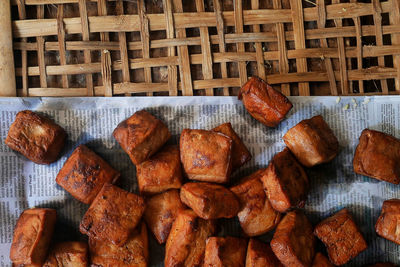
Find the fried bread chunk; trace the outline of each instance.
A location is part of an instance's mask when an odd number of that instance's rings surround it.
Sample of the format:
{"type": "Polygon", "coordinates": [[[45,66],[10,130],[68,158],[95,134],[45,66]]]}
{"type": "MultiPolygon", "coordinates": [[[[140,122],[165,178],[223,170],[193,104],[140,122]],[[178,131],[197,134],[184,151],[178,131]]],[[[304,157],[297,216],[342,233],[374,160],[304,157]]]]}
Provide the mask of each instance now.
{"type": "Polygon", "coordinates": [[[280,213],[273,209],[264,190],[262,180],[261,182],[261,177],[266,175],[266,169],[261,169],[244,178],[236,185],[229,189],[238,197],[240,204],[240,210],[238,214],[238,218],[242,229],[247,236],[254,236],[261,235],[273,229],[279,222],[281,217],[280,213]]]}
{"type": "Polygon", "coordinates": [[[315,255],[312,267],[334,267],[334,265],[329,261],[327,257],[322,254],[322,253],[319,252],[315,255]]]}
{"type": "Polygon", "coordinates": [[[383,202],[382,210],[380,215],[375,226],[376,233],[380,236],[393,242],[400,244],[400,234],[398,230],[398,226],[400,217],[400,199],[390,199],[392,200],[387,200],[383,202]]]}
{"type": "Polygon", "coordinates": [[[339,150],[339,142],[329,126],[324,120],[322,116],[319,115],[302,121],[287,131],[283,138],[284,141],[291,151],[294,154],[301,164],[307,167],[312,167],[316,165],[328,162],[335,158],[339,150]]]}
{"type": "Polygon", "coordinates": [[[64,145],[67,134],[64,129],[48,118],[28,110],[24,110],[17,113],[15,120],[10,127],[8,134],[5,140],[5,144],[14,150],[20,153],[30,160],[38,164],[49,164],[57,160],[64,145]]]}
{"type": "Polygon", "coordinates": [[[224,134],[212,131],[184,129],[181,134],[180,139],[180,152],[181,160],[185,173],[189,179],[209,182],[222,183],[226,183],[230,176],[232,167],[231,165],[232,139],[224,134]]]}
{"type": "Polygon", "coordinates": [[[282,121],[293,106],[286,96],[281,93],[273,88],[268,84],[260,78],[256,77],[252,77],[248,82],[244,84],[240,90],[238,98],[242,100],[245,107],[252,117],[269,127],[275,127],[282,121]]]}
{"type": "Polygon", "coordinates": [[[247,242],[245,239],[232,237],[228,236],[229,237],[209,237],[206,242],[206,247],[203,267],[245,267],[246,254],[247,242]]]}
{"type": "Polygon", "coordinates": [[[88,255],[88,247],[87,243],[83,242],[77,242],[71,241],[73,242],[64,242],[56,244],[50,252],[48,257],[43,267],[85,267],[89,266],[88,255]]]}
{"type": "Polygon", "coordinates": [[[144,110],[136,112],[130,117],[119,124],[114,131],[113,135],[122,148],[129,156],[132,162],[137,165],[146,160],[157,152],[167,141],[171,135],[167,127],[163,122],[144,110]]]}
{"type": "Polygon", "coordinates": [[[350,213],[347,209],[343,209],[332,216],[324,220],[317,225],[314,230],[315,235],[325,244],[331,262],[338,266],[346,263],[367,248],[367,244],[354,221],[350,213]]]}
{"type": "Polygon", "coordinates": [[[271,247],[274,253],[284,266],[291,267],[302,267],[311,266],[315,252],[315,238],[313,234],[312,226],[304,214],[301,211],[298,210],[287,213],[278,226],[271,241],[271,247]]]}
{"type": "Polygon", "coordinates": [[[145,203],[142,197],[119,188],[110,184],[105,184],[101,191],[100,191],[83,217],[80,226],[80,232],[87,235],[91,238],[101,240],[107,240],[118,246],[123,245],[127,240],[131,232],[133,231],[140,221],[145,209],[145,203]]]}
{"type": "Polygon", "coordinates": [[[269,244],[264,243],[255,239],[250,239],[249,243],[248,244],[246,260],[246,267],[283,267],[283,266],[277,258],[273,252],[269,244]]]}
{"type": "Polygon", "coordinates": [[[394,137],[381,132],[366,129],[363,130],[359,139],[359,143],[356,149],[353,161],[353,168],[356,173],[374,178],[380,180],[395,184],[400,184],[400,140],[394,137]]]}
{"type": "Polygon", "coordinates": [[[36,266],[42,266],[42,265],[46,259],[47,254],[56,221],[56,210],[44,208],[32,208],[24,211],[20,216],[15,227],[10,253],[10,259],[15,265],[36,266]]]}

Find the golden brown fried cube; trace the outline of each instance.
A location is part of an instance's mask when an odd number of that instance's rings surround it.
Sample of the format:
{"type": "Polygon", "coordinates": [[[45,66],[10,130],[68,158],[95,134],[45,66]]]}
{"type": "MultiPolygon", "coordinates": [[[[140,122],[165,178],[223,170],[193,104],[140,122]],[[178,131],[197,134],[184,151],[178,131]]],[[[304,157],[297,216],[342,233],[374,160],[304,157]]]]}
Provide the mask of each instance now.
{"type": "Polygon", "coordinates": [[[247,242],[245,239],[237,238],[227,236],[229,237],[209,237],[207,240],[203,267],[241,267],[245,267],[246,254],[247,242]]]}
{"type": "Polygon", "coordinates": [[[182,203],[180,198],[179,191],[174,189],[158,194],[152,197],[146,201],[146,209],[144,215],[145,220],[148,226],[153,233],[157,240],[160,244],[165,243],[167,239],[171,229],[173,222],[174,222],[179,211],[187,208],[182,203]]]}
{"type": "Polygon", "coordinates": [[[343,265],[367,248],[367,245],[363,237],[353,219],[351,215],[347,209],[343,209],[330,217],[324,220],[317,225],[314,230],[315,235],[325,244],[331,262],[336,265],[343,265]]]}
{"type": "Polygon", "coordinates": [[[266,176],[266,169],[261,169],[240,181],[238,185],[230,188],[230,190],[238,197],[240,204],[240,210],[238,214],[238,218],[241,226],[245,234],[249,236],[254,236],[261,235],[273,229],[279,222],[281,217],[279,212],[273,209],[264,190],[261,178],[262,176],[266,176]]]}
{"type": "Polygon", "coordinates": [[[160,120],[156,118],[145,110],[142,110],[135,113],[130,117],[119,124],[114,131],[113,135],[122,148],[129,156],[132,162],[137,165],[146,160],[157,152],[167,141],[171,135],[166,125],[160,120]]]}
{"type": "Polygon", "coordinates": [[[15,120],[10,127],[8,134],[5,140],[5,144],[9,146],[12,149],[20,153],[30,160],[38,164],[49,164],[57,160],[64,145],[66,137],[66,133],[64,129],[48,118],[28,110],[25,110],[17,113],[15,120]]]}
{"type": "Polygon", "coordinates": [[[188,209],[179,211],[177,218],[174,222],[167,240],[165,254],[165,259],[164,261],[165,267],[180,266],[191,267],[198,266],[202,266],[203,263],[207,237],[213,236],[216,230],[215,223],[213,220],[204,220],[200,218],[191,210],[188,209]]]}
{"type": "Polygon", "coordinates": [[[90,204],[102,188],[105,183],[114,183],[119,178],[120,173],[114,169],[98,155],[84,145],[79,145],[74,151],[65,163],[56,178],[56,182],[78,200],[86,204],[90,204]]]}
{"type": "Polygon", "coordinates": [[[273,88],[263,80],[257,77],[252,77],[248,82],[243,85],[239,93],[238,98],[242,100],[245,107],[252,117],[259,121],[265,125],[271,127],[275,127],[284,119],[286,115],[291,109],[293,105],[288,99],[288,98],[278,91],[273,88]]]}
{"type": "Polygon", "coordinates": [[[296,210],[288,213],[286,215],[281,221],[278,226],[271,241],[271,247],[274,253],[284,266],[297,267],[302,267],[311,266],[315,252],[315,238],[313,234],[312,226],[304,214],[300,211],[296,210]]]}
{"type": "Polygon", "coordinates": [[[230,177],[231,171],[231,165],[232,139],[225,135],[217,132],[202,130],[196,130],[184,129],[181,134],[180,139],[180,145],[181,161],[185,172],[189,179],[209,182],[222,183],[226,183],[230,177]]]}
{"type": "Polygon", "coordinates": [[[400,140],[394,137],[381,132],[365,129],[361,134],[357,148],[353,160],[353,168],[356,173],[374,178],[395,184],[400,184],[400,140]]]}
{"type": "Polygon", "coordinates": [[[178,146],[166,146],[159,152],[149,159],[136,166],[137,170],[137,178],[140,192],[143,194],[149,195],[163,192],[169,189],[179,189],[182,184],[182,172],[180,160],[179,150],[178,146]]]}
{"type": "Polygon", "coordinates": [[[329,261],[327,257],[326,257],[321,253],[319,252],[315,255],[312,267],[334,267],[334,265],[329,261]]]}
{"type": "Polygon", "coordinates": [[[120,267],[144,267],[148,266],[149,253],[148,248],[148,239],[146,225],[142,222],[130,235],[124,246],[117,246],[107,241],[103,241],[91,238],[89,238],[89,244],[92,266],[111,267],[119,266],[120,267]]]}
{"type": "Polygon", "coordinates": [[[200,217],[204,219],[231,218],[237,215],[240,207],[239,202],[235,195],[228,189],[220,185],[200,182],[198,183],[187,183],[181,187],[180,195],[182,202],[188,206],[200,217]]]}
{"type": "Polygon", "coordinates": [[[107,240],[118,246],[123,245],[127,240],[131,232],[133,231],[140,221],[145,209],[145,203],[142,197],[119,188],[110,184],[105,184],[101,191],[100,191],[85,214],[80,224],[80,232],[87,235],[91,238],[105,241],[107,240]]]}
{"type": "Polygon", "coordinates": [[[219,125],[219,126],[211,130],[213,131],[218,132],[219,132],[231,138],[232,140],[232,170],[236,170],[247,162],[251,160],[252,157],[249,151],[235,131],[234,131],[230,122],[219,125]]]}
{"type": "Polygon", "coordinates": [[[283,213],[284,212],[291,208],[304,206],[306,197],[307,196],[309,184],[307,175],[301,165],[297,161],[289,150],[286,147],[284,150],[274,156],[270,162],[265,175],[262,175],[261,178],[269,200],[273,208],[278,211],[283,213]]]}
{"type": "Polygon", "coordinates": [[[10,257],[11,261],[16,265],[22,265],[41,266],[45,260],[47,255],[47,251],[52,237],[56,220],[56,210],[43,208],[26,209],[20,216],[15,227],[12,245],[11,244],[10,257]]]}
{"type": "Polygon", "coordinates": [[[63,242],[55,245],[53,249],[51,250],[47,259],[43,267],[85,267],[89,266],[88,255],[88,245],[83,242],[63,242]]]}
{"type": "Polygon", "coordinates": [[[276,257],[271,248],[270,245],[259,241],[256,239],[250,239],[247,250],[246,263],[246,267],[284,267],[276,257]]]}
{"type": "Polygon", "coordinates": [[[310,167],[331,161],[338,154],[339,148],[339,144],[337,139],[330,127],[324,120],[322,116],[318,115],[306,120],[302,121],[288,131],[283,138],[286,144],[302,165],[310,167]]]}
{"type": "Polygon", "coordinates": [[[400,215],[400,199],[390,199],[392,200],[387,200],[383,202],[382,210],[380,215],[375,226],[376,233],[382,237],[398,244],[400,244],[400,234],[398,230],[398,227],[400,215]]]}

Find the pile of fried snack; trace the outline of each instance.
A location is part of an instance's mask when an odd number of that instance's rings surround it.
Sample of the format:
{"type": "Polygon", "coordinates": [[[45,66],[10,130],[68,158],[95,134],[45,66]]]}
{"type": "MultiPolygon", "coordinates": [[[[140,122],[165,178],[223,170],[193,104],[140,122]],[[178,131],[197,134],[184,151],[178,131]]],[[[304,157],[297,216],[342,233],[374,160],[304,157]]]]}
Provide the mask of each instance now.
{"type": "MultiPolygon", "coordinates": [[[[179,145],[164,145],[171,136],[166,124],[142,109],[119,124],[112,134],[136,167],[140,196],[113,185],[121,175],[99,156],[83,144],[77,147],[57,175],[56,182],[78,200],[90,205],[80,224],[80,232],[88,236],[88,242],[66,242],[54,244],[52,236],[56,220],[56,209],[34,208],[26,210],[21,214],[15,227],[10,257],[16,266],[147,266],[151,255],[148,249],[148,228],[160,244],[166,244],[164,263],[166,267],[175,266],[337,266],[345,264],[367,248],[367,244],[349,211],[345,208],[313,227],[302,210],[309,190],[309,182],[305,169],[328,162],[335,158],[339,150],[338,140],[321,115],[300,122],[286,133],[283,138],[287,147],[273,157],[267,168],[258,170],[234,184],[230,181],[231,174],[251,159],[249,151],[228,122],[210,130],[186,129],[181,132],[179,145]],[[240,237],[218,236],[218,219],[237,217],[242,229],[240,237]],[[255,238],[275,229],[271,243],[262,242],[255,238]],[[316,252],[316,236],[326,245],[326,252],[316,252]]],[[[48,164],[57,160],[63,147],[66,134],[62,128],[49,119],[30,111],[20,111],[10,128],[6,141],[7,145],[38,164],[48,164]]],[[[396,184],[400,183],[400,140],[383,133],[367,129],[362,132],[353,162],[354,172],[396,184]]],[[[293,106],[288,99],[259,78],[253,77],[243,86],[239,97],[251,115],[266,126],[276,127],[293,106]]],[[[400,234],[397,223],[400,213],[400,200],[392,199],[384,202],[381,215],[376,224],[377,234],[400,245],[400,234]]],[[[389,263],[381,263],[373,266],[395,266],[389,263]]]]}

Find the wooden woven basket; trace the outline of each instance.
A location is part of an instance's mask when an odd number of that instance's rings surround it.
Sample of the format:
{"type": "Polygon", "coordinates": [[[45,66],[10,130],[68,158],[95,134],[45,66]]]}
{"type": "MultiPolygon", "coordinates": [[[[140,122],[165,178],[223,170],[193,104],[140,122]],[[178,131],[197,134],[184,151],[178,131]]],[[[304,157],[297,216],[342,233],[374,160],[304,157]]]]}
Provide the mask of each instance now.
{"type": "Polygon", "coordinates": [[[95,96],[144,95],[236,95],[239,87],[252,75],[258,75],[287,95],[339,95],[398,94],[400,90],[400,0],[351,0],[344,3],[339,0],[194,0],[113,0],[11,0],[13,20],[12,25],[13,32],[18,96],[95,96]]]}

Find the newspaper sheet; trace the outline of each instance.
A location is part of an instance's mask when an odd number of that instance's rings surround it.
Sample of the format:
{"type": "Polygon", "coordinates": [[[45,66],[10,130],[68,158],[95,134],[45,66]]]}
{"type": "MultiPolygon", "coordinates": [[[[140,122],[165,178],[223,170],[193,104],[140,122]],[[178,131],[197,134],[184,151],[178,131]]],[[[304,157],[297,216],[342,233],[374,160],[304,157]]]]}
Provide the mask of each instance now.
{"type": "MultiPolygon", "coordinates": [[[[177,97],[127,98],[0,98],[0,266],[10,266],[9,251],[12,240],[14,226],[21,212],[28,207],[49,207],[57,209],[59,219],[54,238],[58,240],[70,240],[85,239],[78,231],[79,222],[88,207],[73,198],[55,183],[55,177],[68,157],[79,144],[86,144],[122,173],[122,187],[133,192],[137,191],[134,166],[112,136],[112,132],[118,123],[140,109],[146,109],[164,121],[168,126],[173,135],[171,142],[176,144],[181,131],[185,128],[210,129],[222,123],[230,121],[253,155],[252,161],[233,174],[233,181],[267,165],[272,156],[284,148],[282,137],[286,131],[303,119],[320,114],[324,117],[340,141],[340,154],[330,163],[308,170],[311,183],[311,189],[305,209],[310,220],[314,225],[324,218],[345,207],[352,212],[368,243],[368,248],[347,266],[360,266],[377,262],[389,261],[400,265],[400,250],[398,245],[376,236],[374,226],[384,200],[392,198],[400,198],[400,191],[398,186],[354,174],[352,167],[352,159],[361,131],[368,127],[400,137],[400,97],[384,97],[291,97],[294,107],[286,119],[275,129],[265,127],[248,114],[240,101],[233,97],[177,97]],[[48,166],[34,164],[9,148],[4,143],[9,127],[18,111],[27,109],[33,110],[47,114],[68,132],[68,141],[60,159],[55,163],[48,166]]],[[[162,266],[164,250],[149,233],[150,243],[150,266],[162,266]]],[[[223,220],[220,235],[239,235],[240,228],[235,220],[223,220]]],[[[271,233],[260,238],[266,241],[271,237],[271,233]]],[[[318,248],[324,250],[323,244],[318,248]]]]}

